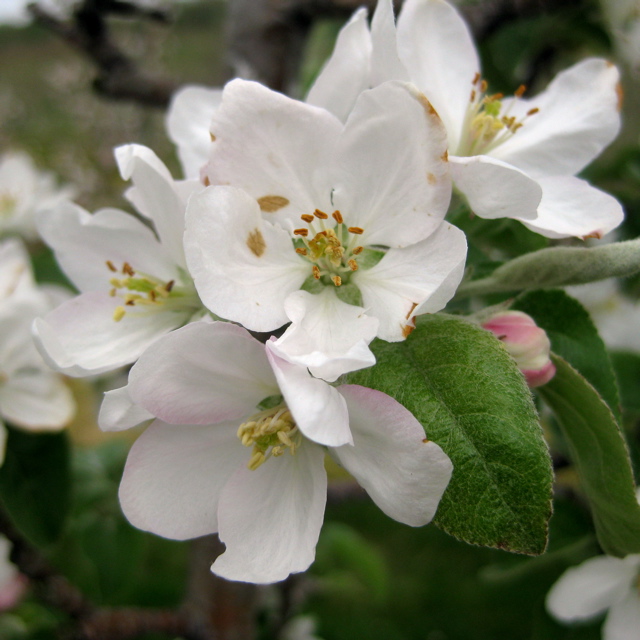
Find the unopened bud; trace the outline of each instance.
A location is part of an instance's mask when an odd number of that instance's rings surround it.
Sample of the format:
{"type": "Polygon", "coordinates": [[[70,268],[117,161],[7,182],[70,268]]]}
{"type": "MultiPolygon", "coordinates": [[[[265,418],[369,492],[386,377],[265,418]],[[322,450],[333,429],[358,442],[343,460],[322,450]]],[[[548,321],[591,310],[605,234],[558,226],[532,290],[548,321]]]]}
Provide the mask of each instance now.
{"type": "Polygon", "coordinates": [[[525,376],[528,385],[532,388],[544,385],[552,379],[556,371],[555,367],[550,359],[550,343],[545,331],[536,325],[534,320],[526,314],[518,311],[504,311],[498,313],[482,323],[483,327],[496,335],[504,344],[508,352],[514,359],[519,369],[525,376]]]}

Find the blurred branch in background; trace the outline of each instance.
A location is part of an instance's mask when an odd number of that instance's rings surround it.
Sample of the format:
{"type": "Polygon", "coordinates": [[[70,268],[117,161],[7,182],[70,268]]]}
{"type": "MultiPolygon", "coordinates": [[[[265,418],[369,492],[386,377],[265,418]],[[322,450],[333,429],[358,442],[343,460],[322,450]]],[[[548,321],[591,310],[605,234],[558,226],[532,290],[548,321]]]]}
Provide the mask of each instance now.
{"type": "MultiPolygon", "coordinates": [[[[303,52],[312,27],[318,20],[332,18],[347,19],[359,6],[366,6],[372,12],[376,3],[372,0],[229,0],[227,61],[229,77],[240,77],[259,81],[272,88],[288,94],[295,94],[303,52]]],[[[168,22],[168,15],[159,10],[142,8],[131,2],[116,0],[84,0],[76,8],[69,20],[61,20],[35,3],[28,7],[36,22],[58,35],[92,61],[99,71],[94,86],[99,93],[109,98],[133,101],[145,106],[165,108],[179,83],[168,79],[147,77],[138,67],[137,63],[114,42],[108,24],[108,16],[168,22]]],[[[489,0],[471,3],[458,1],[477,39],[482,40],[508,21],[581,4],[583,0],[489,0]]],[[[401,0],[396,0],[397,9],[402,5],[401,0]]]]}

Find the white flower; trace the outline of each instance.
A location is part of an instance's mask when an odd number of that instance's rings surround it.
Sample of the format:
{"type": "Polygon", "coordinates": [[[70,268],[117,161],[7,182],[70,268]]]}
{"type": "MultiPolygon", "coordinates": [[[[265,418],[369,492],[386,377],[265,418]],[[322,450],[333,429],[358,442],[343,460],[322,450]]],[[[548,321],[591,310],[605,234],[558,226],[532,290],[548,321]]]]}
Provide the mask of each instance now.
{"type": "Polygon", "coordinates": [[[565,572],[553,586],[547,597],[546,604],[548,610],[555,618],[566,623],[586,621],[596,617],[608,610],[603,629],[603,640],[637,640],[640,624],[640,594],[638,587],[640,576],[640,555],[634,554],[621,559],[607,556],[593,557],[577,567],[572,568],[565,572]]]}
{"type": "Polygon", "coordinates": [[[311,368],[313,374],[333,381],[343,372],[374,364],[367,345],[375,335],[386,340],[402,340],[412,328],[415,313],[440,310],[453,294],[462,274],[467,249],[463,233],[442,221],[449,203],[450,189],[444,131],[429,104],[408,86],[392,82],[362,94],[345,126],[326,111],[288,98],[252,82],[235,81],[226,86],[223,101],[213,118],[212,133],[215,140],[206,174],[212,184],[229,184],[233,187],[213,187],[193,196],[188,204],[185,243],[188,265],[203,303],[218,316],[237,322],[254,331],[273,331],[290,320],[294,323],[276,345],[287,358],[311,368]]]}
{"type": "Polygon", "coordinates": [[[92,215],[69,201],[39,218],[41,235],[53,249],[63,270],[81,293],[36,322],[34,328],[39,347],[50,365],[74,377],[104,372],[134,361],[146,347],[160,336],[202,315],[203,309],[186,268],[182,240],[186,202],[189,195],[202,187],[198,182],[175,182],[164,165],[150,149],[135,144],[117,148],[116,156],[122,177],[134,180],[126,195],[142,215],[153,223],[156,234],[145,224],[125,212],[115,209],[103,209],[92,215]]]}
{"type": "Polygon", "coordinates": [[[326,501],[325,448],[318,443],[333,444],[329,453],[359,481],[379,507],[393,518],[416,527],[431,521],[451,473],[451,462],[438,446],[425,440],[423,428],[405,408],[383,393],[350,384],[335,388],[310,376],[306,369],[284,361],[240,327],[227,323],[194,323],[165,336],[143,354],[130,372],[129,391],[133,400],[158,417],[131,448],[120,488],[120,499],[124,513],[134,526],[169,538],[186,539],[217,532],[227,549],[213,564],[212,571],[228,579],[262,583],[280,581],[292,572],[304,571],[313,561],[326,501]]]}
{"type": "Polygon", "coordinates": [[[622,208],[615,199],[575,177],[616,135],[620,126],[618,72],[608,61],[592,58],[579,63],[558,75],[545,91],[531,99],[523,98],[525,88],[521,87],[512,99],[490,93],[481,75],[479,60],[468,29],[454,8],[443,0],[406,0],[398,18],[396,47],[391,0],[380,0],[368,35],[364,14],[357,13],[338,38],[334,54],[311,90],[308,101],[325,107],[343,119],[353,106],[355,91],[391,78],[409,79],[423,91],[444,122],[448,134],[452,176],[456,186],[466,197],[474,213],[485,218],[511,217],[519,220],[532,230],[552,238],[600,236],[619,225],[623,218],[622,208]]]}
{"type": "Polygon", "coordinates": [[[60,430],[70,421],[75,410],[75,405],[70,391],[59,375],[48,368],[35,348],[30,328],[34,319],[50,310],[52,305],[51,298],[44,289],[37,288],[33,280],[28,257],[23,247],[16,241],[6,241],[0,245],[0,463],[4,458],[7,435],[3,419],[22,429],[39,431],[60,430]]]}
{"type": "Polygon", "coordinates": [[[38,238],[38,233],[35,223],[35,216],[38,211],[48,209],[73,195],[73,190],[67,187],[60,188],[56,186],[55,180],[52,174],[38,170],[29,156],[23,153],[14,152],[3,155],[0,159],[0,235],[9,234],[17,234],[28,240],[34,240],[38,238]]]}
{"type": "Polygon", "coordinates": [[[637,329],[640,325],[640,303],[629,298],[622,294],[615,279],[609,279],[603,281],[567,288],[567,292],[578,300],[585,306],[598,330],[599,334],[609,349],[631,350],[640,354],[640,333],[637,329]]]}

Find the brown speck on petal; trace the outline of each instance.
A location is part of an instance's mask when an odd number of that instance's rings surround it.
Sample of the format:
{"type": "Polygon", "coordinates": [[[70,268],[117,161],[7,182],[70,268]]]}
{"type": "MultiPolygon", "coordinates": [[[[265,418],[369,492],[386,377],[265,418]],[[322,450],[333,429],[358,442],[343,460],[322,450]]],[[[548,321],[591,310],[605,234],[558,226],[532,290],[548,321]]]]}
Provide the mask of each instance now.
{"type": "Polygon", "coordinates": [[[257,200],[261,210],[264,212],[271,213],[276,211],[288,205],[290,201],[286,198],[282,196],[274,195],[268,195],[262,197],[257,200]]]}
{"type": "Polygon", "coordinates": [[[415,329],[415,325],[413,324],[405,324],[402,330],[403,337],[406,339],[415,329]]]}
{"type": "Polygon", "coordinates": [[[624,92],[621,84],[619,82],[616,86],[617,104],[617,111],[621,111],[623,105],[624,97],[624,92]]]}
{"type": "Polygon", "coordinates": [[[419,91],[416,95],[418,100],[428,114],[434,116],[438,115],[436,111],[430,102],[424,94],[419,91]]]}
{"type": "Polygon", "coordinates": [[[210,180],[208,176],[204,176],[203,180],[203,184],[208,187],[208,186],[212,185],[211,184],[210,180]]]}
{"type": "Polygon", "coordinates": [[[436,176],[433,173],[429,172],[427,174],[427,180],[430,185],[432,185],[436,184],[437,180],[436,176]]]}
{"type": "Polygon", "coordinates": [[[211,142],[215,142],[216,140],[216,136],[211,132],[210,131],[210,136],[211,142]]]}
{"type": "Polygon", "coordinates": [[[266,244],[261,231],[256,228],[249,233],[246,243],[248,247],[257,258],[263,255],[266,248],[266,244]]]}
{"type": "Polygon", "coordinates": [[[405,316],[408,321],[409,319],[413,313],[413,312],[417,306],[417,303],[413,303],[412,306],[409,311],[405,316]]]}
{"type": "Polygon", "coordinates": [[[590,239],[588,238],[600,239],[602,238],[604,234],[601,230],[596,230],[587,235],[583,236],[582,240],[590,239]]]}
{"type": "Polygon", "coordinates": [[[427,438],[425,438],[421,441],[424,443],[428,443],[431,441],[427,438]]]}
{"type": "Polygon", "coordinates": [[[447,162],[448,162],[448,152],[449,151],[445,150],[441,157],[442,161],[447,162]]]}

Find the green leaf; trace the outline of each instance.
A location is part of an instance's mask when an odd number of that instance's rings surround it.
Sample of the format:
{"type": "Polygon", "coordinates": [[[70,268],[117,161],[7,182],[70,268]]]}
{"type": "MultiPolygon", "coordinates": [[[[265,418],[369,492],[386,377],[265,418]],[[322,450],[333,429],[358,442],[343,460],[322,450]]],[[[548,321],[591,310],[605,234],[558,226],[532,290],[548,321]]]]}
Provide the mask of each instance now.
{"type": "Polygon", "coordinates": [[[70,501],[69,449],[65,433],[45,434],[34,434],[10,428],[8,437],[5,461],[0,470],[0,498],[14,523],[31,542],[39,546],[45,546],[55,541],[61,533],[69,507],[70,501]]]}
{"type": "Polygon", "coordinates": [[[377,359],[377,366],[349,375],[349,382],[377,389],[395,398],[411,411],[425,428],[428,437],[440,445],[452,460],[454,467],[452,479],[441,502],[434,522],[446,532],[470,543],[530,554],[541,554],[546,547],[548,522],[551,512],[551,490],[552,476],[550,459],[529,391],[521,374],[499,340],[490,333],[460,318],[440,314],[420,317],[416,330],[406,341],[399,343],[374,342],[372,347],[377,359]]]}
{"type": "Polygon", "coordinates": [[[591,384],[562,357],[551,355],[558,372],[551,381],[537,390],[553,411],[568,442],[572,458],[580,476],[586,494],[590,503],[598,540],[606,554],[621,557],[633,553],[640,553],[640,507],[636,501],[634,480],[627,448],[621,432],[612,412],[591,384]]]}
{"type": "Polygon", "coordinates": [[[581,304],[561,290],[537,291],[525,294],[514,301],[512,308],[526,313],[532,317],[540,327],[546,331],[552,346],[552,351],[566,360],[584,376],[597,390],[620,422],[619,399],[615,376],[607,350],[588,313],[581,304]]]}
{"type": "Polygon", "coordinates": [[[456,298],[493,293],[539,289],[582,284],[612,277],[626,277],[640,271],[640,238],[591,248],[561,247],[548,248],[526,254],[501,265],[489,277],[464,283],[459,287],[456,298]]]}
{"type": "Polygon", "coordinates": [[[616,351],[611,353],[611,358],[616,374],[620,390],[621,403],[624,410],[633,414],[640,414],[640,394],[637,392],[640,387],[640,354],[628,352],[616,351]]]}

